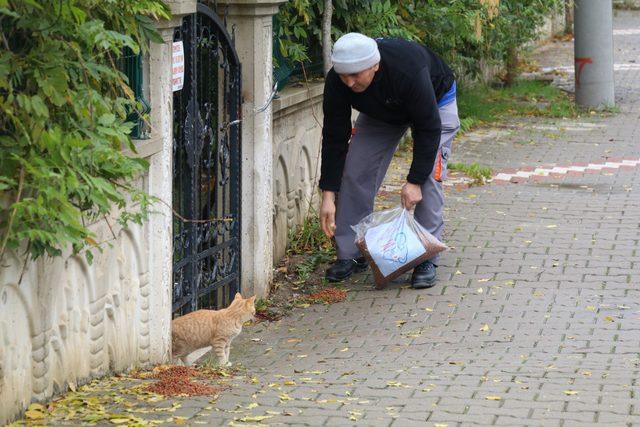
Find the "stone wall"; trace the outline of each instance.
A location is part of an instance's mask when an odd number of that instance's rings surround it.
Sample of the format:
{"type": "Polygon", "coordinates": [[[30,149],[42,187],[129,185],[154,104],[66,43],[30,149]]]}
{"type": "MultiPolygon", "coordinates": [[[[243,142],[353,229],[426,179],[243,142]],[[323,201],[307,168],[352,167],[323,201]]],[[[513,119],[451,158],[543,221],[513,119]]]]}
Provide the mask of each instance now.
{"type": "MultiPolygon", "coordinates": [[[[95,223],[91,227],[100,242],[109,241],[102,253],[95,251],[93,264],[89,264],[82,255],[75,256],[67,252],[63,257],[25,261],[22,252],[6,254],[0,262],[0,426],[16,416],[33,401],[43,401],[58,393],[110,372],[125,370],[137,366],[168,361],[170,349],[172,238],[172,214],[167,206],[158,203],[154,208],[155,212],[143,226],[132,224],[126,229],[118,227],[115,218],[95,223]]],[[[149,81],[154,82],[147,90],[151,107],[151,140],[137,141],[138,155],[147,159],[150,165],[149,172],[136,183],[152,195],[170,203],[172,176],[171,162],[172,148],[171,44],[173,36],[173,26],[179,24],[180,18],[158,24],[165,43],[152,45],[145,63],[149,81]]],[[[187,14],[195,10],[195,1],[190,7],[184,7],[187,2],[174,2],[171,6],[181,6],[187,14]]]]}
{"type": "Polygon", "coordinates": [[[614,9],[623,9],[640,10],[640,0],[613,0],[613,3],[614,9]]]}
{"type": "MultiPolygon", "coordinates": [[[[55,260],[47,259],[26,263],[14,253],[3,259],[4,267],[0,272],[0,370],[0,423],[6,420],[13,410],[26,407],[32,399],[43,400],[88,378],[98,376],[110,370],[116,371],[125,369],[135,364],[146,364],[153,360],[162,361],[167,346],[151,347],[150,316],[152,285],[150,281],[147,238],[148,227],[133,226],[127,230],[117,230],[117,238],[112,249],[107,250],[89,265],[82,256],[68,256],[55,260]]],[[[101,238],[109,240],[109,230],[105,223],[93,228],[101,238]]]]}
{"type": "Polygon", "coordinates": [[[313,83],[308,86],[288,87],[279,93],[273,104],[273,148],[273,238],[274,262],[278,262],[286,252],[289,230],[293,230],[302,223],[310,207],[317,211],[317,181],[319,177],[319,154],[321,139],[322,107],[323,83],[313,83]]]}
{"type": "MultiPolygon", "coordinates": [[[[3,259],[0,271],[0,425],[34,400],[39,401],[110,371],[122,371],[134,366],[164,362],[169,355],[170,289],[171,284],[166,267],[157,263],[164,253],[163,264],[172,261],[167,240],[172,226],[165,216],[157,213],[156,218],[142,226],[133,224],[126,229],[117,226],[114,218],[109,219],[115,238],[105,220],[91,226],[99,241],[110,241],[103,253],[96,252],[94,262],[89,264],[82,255],[68,255],[55,259],[47,258],[26,262],[20,254],[10,253],[3,259]],[[160,227],[152,234],[153,226],[160,227]]],[[[143,181],[148,187],[149,181],[147,177],[143,181]]]]}

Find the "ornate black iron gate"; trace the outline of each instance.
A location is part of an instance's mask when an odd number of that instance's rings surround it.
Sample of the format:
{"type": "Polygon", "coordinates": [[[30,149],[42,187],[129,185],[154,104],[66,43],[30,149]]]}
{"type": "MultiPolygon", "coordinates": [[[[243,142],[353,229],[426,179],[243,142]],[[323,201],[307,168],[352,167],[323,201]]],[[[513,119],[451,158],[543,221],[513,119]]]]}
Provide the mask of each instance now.
{"type": "Polygon", "coordinates": [[[240,65],[232,40],[221,21],[212,10],[198,3],[197,13],[184,18],[182,26],[175,31],[174,42],[182,41],[185,59],[184,85],[181,90],[174,92],[173,207],[183,217],[174,221],[173,284],[172,308],[174,315],[184,314],[199,308],[220,308],[229,304],[233,296],[240,288],[240,134],[241,76],[240,65]]]}

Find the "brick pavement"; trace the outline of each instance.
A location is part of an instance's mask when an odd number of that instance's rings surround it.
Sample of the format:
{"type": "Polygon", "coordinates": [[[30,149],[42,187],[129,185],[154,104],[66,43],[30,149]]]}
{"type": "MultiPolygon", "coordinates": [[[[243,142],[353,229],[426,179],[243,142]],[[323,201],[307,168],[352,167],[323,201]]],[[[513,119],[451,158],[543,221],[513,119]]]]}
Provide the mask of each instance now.
{"type": "MultiPolygon", "coordinates": [[[[437,287],[419,292],[408,288],[403,278],[383,291],[373,291],[370,273],[359,274],[346,285],[350,290],[347,302],[295,310],[289,318],[248,328],[236,341],[230,358],[245,367],[248,375],[230,380],[234,386],[213,402],[204,398],[184,399],[173,416],[188,424],[245,425],[252,423],[275,425],[356,425],[389,426],[520,425],[543,426],[628,425],[640,423],[640,355],[640,168],[550,177],[541,182],[482,186],[448,193],[446,241],[453,249],[442,257],[437,287]]],[[[454,159],[458,162],[478,161],[495,169],[533,167],[541,165],[603,162],[610,158],[639,157],[640,69],[625,69],[616,72],[619,114],[608,117],[589,116],[574,120],[522,119],[502,129],[474,133],[455,142],[454,159]],[[519,144],[523,137],[532,143],[519,144]]],[[[637,58],[640,34],[622,31],[615,37],[617,62],[624,63],[637,58]]],[[[640,13],[627,11],[616,16],[615,29],[637,29],[640,13]]],[[[393,186],[393,170],[386,184],[393,186]]]]}

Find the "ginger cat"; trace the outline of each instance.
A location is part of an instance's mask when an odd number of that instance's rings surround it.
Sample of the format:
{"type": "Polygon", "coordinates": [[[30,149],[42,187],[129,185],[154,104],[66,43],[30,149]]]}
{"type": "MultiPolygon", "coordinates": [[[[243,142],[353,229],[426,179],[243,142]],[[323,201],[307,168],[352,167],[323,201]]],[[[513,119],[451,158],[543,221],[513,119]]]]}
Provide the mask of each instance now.
{"type": "Polygon", "coordinates": [[[236,293],[235,297],[229,307],[219,310],[198,310],[172,320],[172,355],[174,359],[179,359],[187,366],[187,356],[196,350],[206,347],[211,346],[214,353],[218,358],[220,365],[224,366],[229,364],[230,343],[240,333],[245,322],[254,318],[255,312],[255,295],[247,299],[243,299],[240,293],[236,293]]]}

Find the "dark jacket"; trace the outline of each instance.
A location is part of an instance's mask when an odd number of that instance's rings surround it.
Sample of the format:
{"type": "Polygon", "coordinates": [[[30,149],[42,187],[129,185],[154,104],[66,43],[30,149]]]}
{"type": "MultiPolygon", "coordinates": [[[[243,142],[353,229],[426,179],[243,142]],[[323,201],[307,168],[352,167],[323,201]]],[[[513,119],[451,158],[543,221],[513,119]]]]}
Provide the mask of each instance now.
{"type": "Polygon", "coordinates": [[[380,66],[370,86],[363,93],[355,93],[342,83],[338,75],[332,68],[325,79],[323,107],[324,114],[320,189],[339,192],[351,131],[351,107],[371,117],[391,124],[411,126],[414,143],[413,159],[407,179],[411,183],[422,184],[427,180],[432,170],[440,141],[441,125],[437,103],[451,87],[454,81],[453,72],[433,51],[415,42],[398,39],[377,39],[381,57],[380,66]]]}

